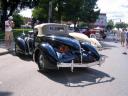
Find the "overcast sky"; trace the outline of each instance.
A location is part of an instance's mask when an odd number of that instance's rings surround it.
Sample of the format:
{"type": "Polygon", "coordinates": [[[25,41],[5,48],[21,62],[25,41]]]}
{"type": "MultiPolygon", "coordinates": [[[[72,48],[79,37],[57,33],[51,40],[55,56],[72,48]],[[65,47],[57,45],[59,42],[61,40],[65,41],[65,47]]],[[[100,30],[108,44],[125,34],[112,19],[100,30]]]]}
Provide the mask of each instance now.
{"type": "Polygon", "coordinates": [[[97,5],[98,3],[98,7],[101,9],[101,13],[106,13],[107,15],[108,20],[111,19],[115,21],[115,22],[119,22],[120,20],[124,22],[127,22],[128,24],[128,0],[98,0],[97,5]]]}
{"type": "MultiPolygon", "coordinates": [[[[115,22],[119,22],[120,20],[124,22],[127,22],[128,24],[128,0],[98,0],[97,4],[99,8],[101,11],[101,13],[106,13],[107,15],[107,19],[110,20],[111,19],[115,21],[115,22]]],[[[20,15],[21,14],[26,17],[31,17],[32,14],[30,9],[28,9],[24,11],[21,11],[20,15]]]]}

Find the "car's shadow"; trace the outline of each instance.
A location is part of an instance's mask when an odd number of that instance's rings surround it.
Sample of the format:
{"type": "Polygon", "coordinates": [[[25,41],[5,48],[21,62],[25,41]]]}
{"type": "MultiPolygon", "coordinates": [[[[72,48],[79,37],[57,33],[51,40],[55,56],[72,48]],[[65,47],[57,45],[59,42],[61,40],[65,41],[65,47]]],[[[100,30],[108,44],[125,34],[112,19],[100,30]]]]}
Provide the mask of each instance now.
{"type": "Polygon", "coordinates": [[[0,96],[12,96],[13,93],[11,92],[1,92],[0,90],[0,96]]]}
{"type": "Polygon", "coordinates": [[[39,72],[42,74],[46,76],[50,79],[54,81],[65,85],[65,86],[72,87],[82,87],[92,85],[101,83],[112,82],[114,79],[115,81],[115,78],[110,76],[110,75],[101,71],[95,70],[97,69],[87,68],[83,68],[85,69],[77,68],[79,69],[75,69],[74,72],[72,72],[68,69],[56,70],[52,70],[49,72],[39,72]]]}
{"type": "Polygon", "coordinates": [[[33,57],[31,56],[22,54],[16,55],[14,51],[13,51],[11,52],[10,53],[10,54],[19,58],[25,61],[33,61],[33,57]]]}

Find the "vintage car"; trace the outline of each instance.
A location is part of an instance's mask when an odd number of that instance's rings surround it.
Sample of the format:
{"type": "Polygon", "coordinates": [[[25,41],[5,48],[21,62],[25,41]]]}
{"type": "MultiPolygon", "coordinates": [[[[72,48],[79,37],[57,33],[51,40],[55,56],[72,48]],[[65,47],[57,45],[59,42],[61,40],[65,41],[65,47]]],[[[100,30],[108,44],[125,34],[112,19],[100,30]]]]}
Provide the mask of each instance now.
{"type": "Polygon", "coordinates": [[[50,23],[42,23],[44,24],[36,25],[34,28],[34,32],[30,32],[27,34],[22,34],[16,38],[15,43],[15,51],[17,55],[20,54],[30,55],[33,56],[34,61],[36,62],[39,68],[39,70],[43,70],[58,68],[58,69],[62,67],[70,67],[72,72],[74,68],[83,67],[89,67],[95,65],[101,65],[105,60],[105,59],[104,55],[100,55],[95,48],[91,45],[86,43],[87,42],[82,42],[69,35],[68,28],[68,26],[64,24],[50,23]]]}
{"type": "Polygon", "coordinates": [[[92,37],[89,38],[87,35],[81,33],[73,32],[69,32],[69,35],[73,37],[81,42],[85,42],[89,44],[90,44],[97,49],[101,49],[102,47],[102,46],[99,42],[94,36],[94,38],[92,37]]]}

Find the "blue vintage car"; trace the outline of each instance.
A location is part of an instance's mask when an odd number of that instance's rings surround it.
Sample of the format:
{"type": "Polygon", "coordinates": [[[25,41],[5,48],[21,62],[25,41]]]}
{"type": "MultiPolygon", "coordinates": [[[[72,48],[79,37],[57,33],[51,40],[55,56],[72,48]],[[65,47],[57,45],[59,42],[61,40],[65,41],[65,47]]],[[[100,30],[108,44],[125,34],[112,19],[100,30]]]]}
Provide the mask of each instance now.
{"type": "Polygon", "coordinates": [[[29,55],[33,56],[34,61],[36,62],[40,70],[45,71],[43,70],[58,68],[58,69],[61,67],[70,67],[72,72],[74,68],[83,67],[89,67],[95,65],[101,65],[105,60],[104,56],[99,54],[95,48],[91,45],[86,43],[87,42],[82,42],[77,40],[73,37],[69,35],[68,26],[64,24],[50,23],[42,23],[44,24],[37,25],[34,27],[34,31],[27,34],[22,34],[16,38],[15,43],[15,52],[17,55],[22,54],[29,55]]]}

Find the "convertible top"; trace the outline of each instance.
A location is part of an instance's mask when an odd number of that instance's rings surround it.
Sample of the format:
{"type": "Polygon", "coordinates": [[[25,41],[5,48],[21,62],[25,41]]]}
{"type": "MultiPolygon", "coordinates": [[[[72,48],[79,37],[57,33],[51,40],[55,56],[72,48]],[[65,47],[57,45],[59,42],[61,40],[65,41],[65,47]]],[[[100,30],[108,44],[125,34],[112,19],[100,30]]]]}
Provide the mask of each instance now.
{"type": "Polygon", "coordinates": [[[45,23],[37,25],[33,28],[36,30],[38,30],[38,32],[37,36],[51,35],[68,35],[68,26],[64,24],[52,23],[45,23]]]}

